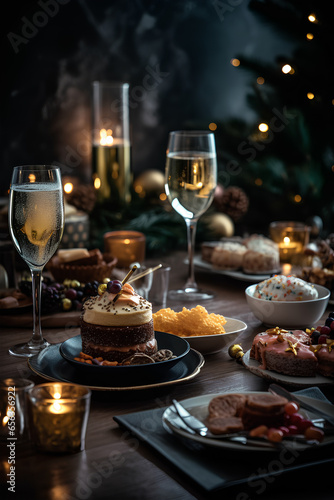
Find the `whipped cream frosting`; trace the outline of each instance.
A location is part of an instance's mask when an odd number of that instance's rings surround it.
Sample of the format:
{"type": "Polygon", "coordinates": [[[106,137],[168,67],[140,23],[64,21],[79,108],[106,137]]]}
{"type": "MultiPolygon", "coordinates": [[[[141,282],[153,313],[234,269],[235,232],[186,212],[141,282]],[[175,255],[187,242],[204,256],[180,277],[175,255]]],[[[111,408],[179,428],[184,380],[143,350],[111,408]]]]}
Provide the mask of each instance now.
{"type": "Polygon", "coordinates": [[[104,326],[109,326],[113,327],[118,326],[134,326],[148,323],[152,318],[152,304],[136,293],[131,294],[123,292],[114,304],[113,301],[115,294],[104,292],[103,294],[92,297],[86,300],[83,306],[83,319],[86,323],[104,326]]]}
{"type": "Polygon", "coordinates": [[[300,301],[313,300],[318,297],[318,292],[314,286],[299,278],[292,276],[276,275],[257,284],[253,296],[256,298],[273,301],[300,301]]]}

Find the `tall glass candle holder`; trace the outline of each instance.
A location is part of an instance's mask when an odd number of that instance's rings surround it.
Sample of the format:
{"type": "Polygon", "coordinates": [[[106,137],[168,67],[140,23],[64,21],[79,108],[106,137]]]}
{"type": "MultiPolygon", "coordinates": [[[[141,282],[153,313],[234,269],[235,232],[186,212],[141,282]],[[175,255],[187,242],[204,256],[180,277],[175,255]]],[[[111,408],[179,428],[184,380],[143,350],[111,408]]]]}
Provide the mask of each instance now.
{"type": "Polygon", "coordinates": [[[129,115],[129,85],[124,83],[93,82],[93,116],[92,159],[93,181],[97,194],[97,199],[99,203],[115,206],[128,204],[131,200],[131,184],[132,180],[131,165],[131,149],[129,115]]]}

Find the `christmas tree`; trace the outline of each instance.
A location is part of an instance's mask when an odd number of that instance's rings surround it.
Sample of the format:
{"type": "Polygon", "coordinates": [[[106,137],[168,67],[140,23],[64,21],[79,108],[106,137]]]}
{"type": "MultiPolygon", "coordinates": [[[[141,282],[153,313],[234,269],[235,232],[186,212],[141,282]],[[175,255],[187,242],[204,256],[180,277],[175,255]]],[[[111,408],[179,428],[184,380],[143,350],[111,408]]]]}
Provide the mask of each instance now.
{"type": "Polygon", "coordinates": [[[216,126],[217,151],[220,155],[220,181],[225,187],[230,184],[237,185],[244,189],[250,199],[249,210],[243,222],[250,228],[267,228],[271,220],[294,220],[309,221],[319,216],[327,233],[333,230],[331,226],[334,212],[334,199],[332,195],[332,187],[334,176],[334,85],[332,28],[331,24],[333,7],[331,2],[320,1],[314,2],[314,6],[302,0],[251,0],[249,7],[283,36],[294,41],[294,49],[289,57],[282,55],[270,64],[236,54],[231,63],[236,67],[236,71],[248,71],[252,76],[251,87],[247,101],[257,117],[254,123],[248,123],[242,119],[233,119],[216,126]]]}

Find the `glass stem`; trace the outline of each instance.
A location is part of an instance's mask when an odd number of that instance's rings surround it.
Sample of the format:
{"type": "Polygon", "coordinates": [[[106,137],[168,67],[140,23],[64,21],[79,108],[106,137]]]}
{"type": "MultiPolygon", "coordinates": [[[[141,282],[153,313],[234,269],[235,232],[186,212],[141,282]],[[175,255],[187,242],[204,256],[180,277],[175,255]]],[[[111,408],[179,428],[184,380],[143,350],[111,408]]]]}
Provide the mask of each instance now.
{"type": "Polygon", "coordinates": [[[186,289],[191,289],[195,291],[198,287],[195,281],[194,266],[193,260],[194,256],[195,241],[197,224],[197,219],[185,219],[186,224],[187,228],[187,233],[188,255],[189,264],[188,271],[188,279],[185,286],[186,289]]]}
{"type": "Polygon", "coordinates": [[[42,270],[38,269],[31,269],[32,283],[33,310],[33,335],[29,343],[29,344],[34,345],[42,344],[44,342],[43,339],[41,327],[41,297],[42,275],[42,270]]]}

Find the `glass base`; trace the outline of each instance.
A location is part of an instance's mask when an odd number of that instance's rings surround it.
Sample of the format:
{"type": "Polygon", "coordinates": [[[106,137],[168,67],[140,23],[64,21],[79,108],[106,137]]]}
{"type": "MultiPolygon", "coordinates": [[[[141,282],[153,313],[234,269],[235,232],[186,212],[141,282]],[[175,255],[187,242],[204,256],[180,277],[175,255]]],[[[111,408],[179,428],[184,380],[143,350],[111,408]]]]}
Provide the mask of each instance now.
{"type": "Polygon", "coordinates": [[[19,344],[14,345],[13,347],[9,348],[8,352],[12,355],[20,357],[29,357],[33,356],[37,354],[45,348],[50,346],[50,343],[45,340],[44,339],[41,343],[35,344],[31,342],[19,344]]]}
{"type": "Polygon", "coordinates": [[[186,289],[172,290],[168,291],[168,298],[172,300],[191,301],[198,302],[202,300],[206,300],[214,298],[214,294],[211,292],[193,288],[184,288],[186,289]]]}

